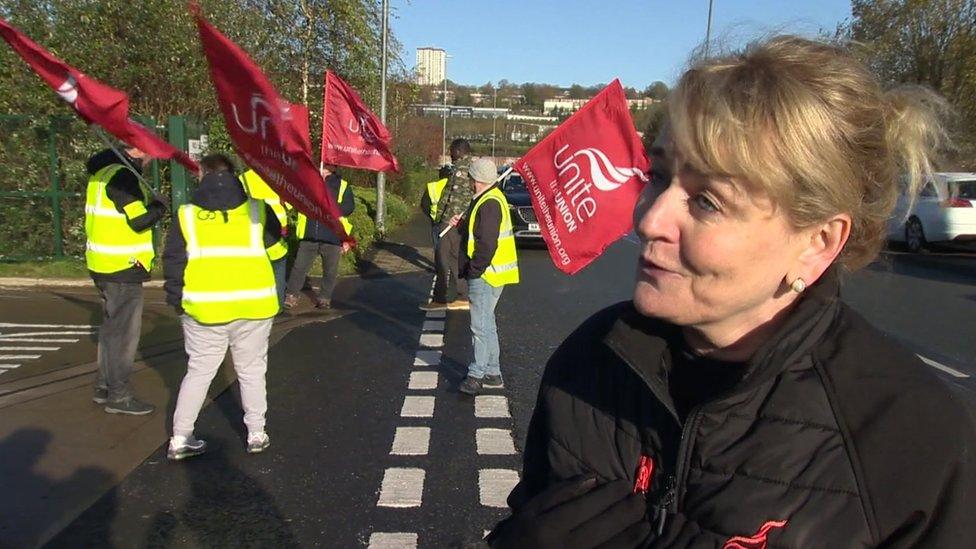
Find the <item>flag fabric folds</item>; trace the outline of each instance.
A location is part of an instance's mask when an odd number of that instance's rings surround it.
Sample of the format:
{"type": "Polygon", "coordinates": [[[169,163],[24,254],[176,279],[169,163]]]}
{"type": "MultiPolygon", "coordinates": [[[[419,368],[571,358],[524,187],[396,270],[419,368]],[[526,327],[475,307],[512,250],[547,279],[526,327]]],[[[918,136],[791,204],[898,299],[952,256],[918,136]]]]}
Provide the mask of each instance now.
{"type": "Polygon", "coordinates": [[[98,125],[128,145],[139,149],[151,157],[159,159],[174,159],[195,173],[199,171],[198,165],[184,152],[174,147],[161,138],[152,130],[129,118],[129,98],[125,93],[104,84],[61,61],[4,20],[0,18],[0,35],[42,79],[88,123],[98,125]]]}
{"type": "Polygon", "coordinates": [[[190,5],[196,20],[203,49],[208,61],[211,76],[229,135],[239,156],[252,168],[285,200],[307,215],[324,223],[347,243],[354,243],[338,220],[340,216],[338,205],[327,189],[319,170],[312,159],[308,133],[308,111],[304,106],[294,105],[283,99],[266,76],[247,54],[206,20],[195,2],[190,5]]]}
{"type": "Polygon", "coordinates": [[[344,166],[379,171],[399,171],[399,164],[392,151],[392,138],[390,133],[377,116],[371,112],[354,89],[331,71],[326,71],[323,104],[323,124],[321,158],[322,164],[344,166]]]}
{"type": "Polygon", "coordinates": [[[574,274],[598,257],[609,245],[631,230],[633,209],[646,180],[650,165],[641,140],[634,127],[620,80],[615,80],[514,164],[515,168],[524,178],[546,243],[555,266],[568,274],[574,274]]]}

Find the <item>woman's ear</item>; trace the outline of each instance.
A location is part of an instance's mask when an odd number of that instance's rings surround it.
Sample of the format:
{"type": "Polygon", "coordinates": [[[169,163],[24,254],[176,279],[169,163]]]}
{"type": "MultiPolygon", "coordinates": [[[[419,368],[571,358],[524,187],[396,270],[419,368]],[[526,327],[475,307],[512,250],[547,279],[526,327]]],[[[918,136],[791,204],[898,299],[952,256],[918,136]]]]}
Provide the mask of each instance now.
{"type": "Polygon", "coordinates": [[[797,258],[798,263],[795,273],[790,273],[795,278],[802,278],[806,284],[810,285],[817,281],[841,253],[849,237],[852,223],[850,215],[845,213],[835,215],[826,221],[803,232],[804,236],[805,247],[797,258]]]}

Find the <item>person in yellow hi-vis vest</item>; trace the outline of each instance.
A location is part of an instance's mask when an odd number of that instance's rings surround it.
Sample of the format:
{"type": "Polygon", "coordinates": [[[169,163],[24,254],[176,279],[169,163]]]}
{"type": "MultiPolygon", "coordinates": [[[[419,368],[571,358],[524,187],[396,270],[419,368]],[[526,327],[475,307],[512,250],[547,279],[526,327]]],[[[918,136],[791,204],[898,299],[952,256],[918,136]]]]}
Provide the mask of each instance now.
{"type": "Polygon", "coordinates": [[[173,435],[169,442],[167,458],[177,460],[203,453],[207,443],[194,437],[194,426],[212,381],[229,347],[239,383],[247,435],[246,448],[249,453],[261,452],[271,444],[265,428],[268,341],[274,317],[279,311],[271,262],[284,256],[287,250],[281,236],[280,224],[271,207],[264,202],[249,198],[235,174],[232,160],[216,153],[201,160],[201,182],[188,204],[181,206],[168,236],[163,258],[167,302],[181,315],[188,366],[180,388],[173,419],[173,435]]]}
{"type": "Polygon", "coordinates": [[[439,231],[437,227],[438,213],[438,203],[449,180],[452,170],[451,165],[444,165],[439,170],[437,180],[429,182],[425,185],[421,198],[420,205],[421,210],[431,223],[432,244],[435,251],[439,240],[439,231]]]}
{"type": "Polygon", "coordinates": [[[474,190],[474,196],[463,216],[454,216],[451,221],[461,234],[459,275],[468,281],[468,287],[474,360],[469,366],[467,375],[458,388],[468,394],[479,394],[483,388],[501,388],[500,351],[494,310],[505,285],[519,283],[519,272],[513,228],[507,200],[499,188],[493,184],[498,174],[495,163],[485,157],[472,160],[468,171],[474,190]]]}
{"type": "MultiPolygon", "coordinates": [[[[330,308],[332,295],[337,279],[339,262],[342,254],[346,251],[339,236],[323,223],[299,213],[296,224],[296,235],[300,242],[292,269],[289,275],[285,301],[285,307],[290,309],[298,305],[298,295],[305,283],[306,278],[316,257],[320,256],[322,260],[322,279],[320,291],[315,295],[314,302],[316,308],[325,309],[330,308]]],[[[348,234],[352,231],[352,225],[348,219],[356,207],[352,188],[336,171],[337,167],[333,165],[324,165],[321,171],[327,189],[338,204],[341,216],[339,220],[348,234]]]]}
{"type": "MultiPolygon", "coordinates": [[[[288,230],[287,214],[290,208],[279,196],[252,168],[243,173],[240,178],[247,194],[250,198],[263,201],[270,206],[278,220],[282,230],[282,236],[287,238],[288,230]]],[[[284,306],[286,282],[286,271],[287,255],[272,262],[277,294],[280,306],[284,306]]]]}
{"type": "Polygon", "coordinates": [[[139,174],[151,159],[138,149],[130,148],[120,153],[107,149],[93,155],[87,162],[89,177],[85,207],[86,264],[102,300],[102,321],[98,335],[98,372],[95,379],[93,401],[97,404],[104,404],[107,413],[131,415],[145,415],[154,412],[154,406],[140,401],[133,396],[128,384],[140,338],[143,303],[143,283],[149,280],[155,254],[152,227],[166,215],[167,207],[140,179],[139,174]]]}

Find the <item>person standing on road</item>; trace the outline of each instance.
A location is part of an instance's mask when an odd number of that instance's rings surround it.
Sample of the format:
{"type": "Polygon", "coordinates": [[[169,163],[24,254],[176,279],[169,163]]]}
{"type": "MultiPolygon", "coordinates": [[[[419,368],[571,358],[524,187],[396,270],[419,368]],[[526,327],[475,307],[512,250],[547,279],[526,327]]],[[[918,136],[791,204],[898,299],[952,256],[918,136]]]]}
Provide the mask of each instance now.
{"type": "Polygon", "coordinates": [[[663,140],[669,162],[657,164],[635,208],[634,223],[640,242],[633,299],[596,313],[572,333],[553,354],[545,370],[525,445],[523,475],[508,499],[513,513],[487,537],[492,547],[972,547],[976,536],[976,425],[968,408],[972,401],[907,349],[878,331],[840,299],[844,274],[873,262],[885,240],[885,229],[904,179],[911,196],[921,187],[944,131],[939,115],[945,101],[920,87],[885,92],[867,67],[843,46],[785,35],[762,40],[735,54],[697,59],[668,97],[669,136],[663,140]]]}
{"type": "MultiPolygon", "coordinates": [[[[338,275],[338,268],[341,255],[348,250],[338,235],[323,223],[299,213],[296,225],[296,236],[300,241],[298,251],[289,277],[285,299],[285,307],[290,309],[298,305],[298,297],[316,257],[321,257],[323,274],[320,290],[316,296],[314,302],[316,308],[326,309],[331,307],[331,299],[338,275]]],[[[336,171],[336,165],[325,165],[321,171],[327,189],[338,203],[341,216],[339,220],[349,235],[352,230],[352,225],[348,218],[355,209],[355,201],[354,194],[349,185],[336,171]]]]}
{"type": "Polygon", "coordinates": [[[112,414],[143,415],[152,413],[155,407],[134,397],[129,386],[129,380],[140,337],[143,305],[143,283],[149,280],[155,257],[155,251],[152,228],[166,215],[167,207],[141,179],[141,172],[152,160],[139,149],[129,148],[120,155],[108,148],[88,158],[87,169],[90,176],[87,187],[85,213],[86,250],[85,254],[87,267],[101,297],[103,318],[98,337],[98,372],[95,380],[93,402],[105,405],[105,411],[112,414]]]}
{"type": "Polygon", "coordinates": [[[436,204],[437,216],[435,220],[437,234],[449,229],[439,240],[435,248],[435,264],[436,272],[433,296],[431,302],[420,307],[424,310],[453,309],[464,310],[469,308],[466,280],[458,276],[457,270],[460,252],[460,234],[457,227],[451,226],[451,220],[461,215],[470,203],[473,191],[468,172],[471,161],[471,146],[467,140],[460,138],[454,140],[450,146],[453,170],[448,182],[436,204]]]}
{"type": "Polygon", "coordinates": [[[465,214],[451,219],[453,225],[464,229],[460,244],[462,252],[458,268],[459,276],[467,281],[471,306],[470,311],[474,361],[469,365],[468,373],[458,389],[464,393],[476,395],[484,388],[501,388],[500,352],[495,315],[495,308],[505,285],[519,283],[519,274],[516,248],[509,206],[505,196],[494,183],[497,177],[497,168],[491,160],[481,157],[471,163],[469,170],[474,195],[465,214]]]}
{"type": "MultiPolygon", "coordinates": [[[[264,201],[272,210],[280,225],[282,238],[286,239],[288,232],[288,205],[280,199],[279,195],[251,168],[241,175],[241,180],[249,198],[264,201]]],[[[284,307],[286,283],[286,274],[287,254],[272,262],[278,298],[280,307],[284,307]]]]}
{"type": "Polygon", "coordinates": [[[173,435],[169,442],[167,458],[177,460],[203,453],[207,443],[194,437],[194,426],[211,383],[223,361],[229,346],[239,383],[247,435],[246,448],[249,453],[261,452],[271,444],[265,429],[265,416],[267,408],[266,381],[268,342],[274,316],[279,312],[272,263],[285,255],[287,250],[281,236],[281,227],[270,206],[261,201],[248,198],[229,158],[216,153],[201,160],[201,182],[189,203],[180,207],[177,218],[168,236],[163,259],[167,302],[181,315],[188,363],[187,370],[180,387],[173,419],[173,435]]]}
{"type": "Polygon", "coordinates": [[[435,251],[439,240],[439,233],[436,220],[439,219],[437,205],[440,198],[452,172],[451,166],[445,165],[439,169],[437,180],[427,183],[421,198],[420,206],[421,210],[431,223],[432,245],[435,251]]]}

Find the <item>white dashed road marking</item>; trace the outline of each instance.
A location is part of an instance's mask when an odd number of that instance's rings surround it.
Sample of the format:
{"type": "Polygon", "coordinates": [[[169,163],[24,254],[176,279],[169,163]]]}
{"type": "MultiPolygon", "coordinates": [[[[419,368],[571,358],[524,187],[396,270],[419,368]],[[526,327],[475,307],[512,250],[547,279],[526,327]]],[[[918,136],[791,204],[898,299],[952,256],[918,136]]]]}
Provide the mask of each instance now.
{"type": "Polygon", "coordinates": [[[426,317],[429,319],[442,319],[446,318],[446,310],[434,310],[426,312],[426,317]]]}
{"type": "Polygon", "coordinates": [[[480,455],[512,455],[516,454],[513,438],[510,430],[506,429],[486,428],[481,428],[476,430],[476,437],[477,453],[480,455]]]}
{"type": "Polygon", "coordinates": [[[416,549],[418,542],[418,534],[414,533],[373,533],[369,540],[368,549],[416,549]]]}
{"type": "Polygon", "coordinates": [[[0,360],[33,360],[38,358],[42,355],[0,355],[0,360]]]}
{"type": "Polygon", "coordinates": [[[32,332],[10,333],[4,333],[0,334],[0,338],[4,339],[9,338],[36,337],[43,336],[54,336],[77,335],[91,335],[97,332],[95,330],[81,331],[69,330],[71,331],[52,331],[32,332]]]}
{"type": "Polygon", "coordinates": [[[429,427],[397,427],[394,439],[390,453],[392,455],[427,455],[429,450],[429,446],[431,430],[429,427]]]}
{"type": "Polygon", "coordinates": [[[923,362],[932,367],[944,372],[957,378],[966,378],[970,377],[969,375],[959,371],[928,358],[921,355],[917,355],[923,362]]]}
{"type": "Polygon", "coordinates": [[[483,469],[479,471],[479,483],[480,501],[483,506],[499,508],[507,508],[506,498],[519,481],[519,475],[517,471],[508,469],[483,469]]]}
{"type": "Polygon", "coordinates": [[[56,329],[96,329],[98,326],[90,325],[68,325],[46,324],[31,324],[9,323],[0,323],[0,328],[37,328],[56,329]]]}
{"type": "Polygon", "coordinates": [[[51,347],[29,346],[0,346],[0,351],[56,351],[60,349],[60,347],[51,347]]]}
{"type": "Polygon", "coordinates": [[[0,342],[13,343],[77,343],[79,339],[44,338],[28,338],[0,336],[0,342]]]}
{"type": "Polygon", "coordinates": [[[443,347],[444,342],[444,338],[443,334],[425,333],[420,336],[420,344],[422,347],[435,348],[443,347]]]}
{"type": "Polygon", "coordinates": [[[443,332],[446,323],[442,320],[427,320],[423,322],[422,331],[438,331],[443,332]]]}
{"type": "Polygon", "coordinates": [[[438,384],[438,373],[433,371],[415,371],[410,374],[408,389],[413,390],[425,390],[436,389],[438,384]]]}
{"type": "Polygon", "coordinates": [[[4,371],[8,370],[15,369],[21,366],[20,364],[0,364],[0,370],[4,370],[4,371]]]}
{"type": "Polygon", "coordinates": [[[509,412],[507,398],[503,396],[495,395],[480,395],[475,397],[475,416],[479,418],[507,418],[511,417],[509,412]]]}
{"type": "Polygon", "coordinates": [[[436,366],[440,364],[442,351],[438,350],[418,350],[415,358],[414,365],[417,366],[436,366]]]}
{"type": "Polygon", "coordinates": [[[431,396],[406,396],[401,411],[401,417],[428,418],[433,416],[435,401],[435,397],[431,396]]]}
{"type": "Polygon", "coordinates": [[[425,475],[425,470],[417,468],[389,468],[385,472],[377,505],[383,507],[392,507],[396,508],[417,507],[421,506],[425,475]]]}

